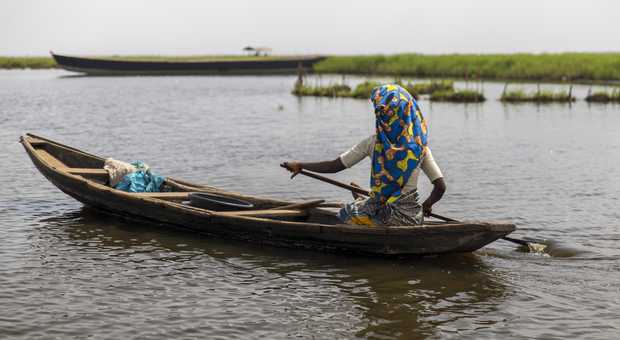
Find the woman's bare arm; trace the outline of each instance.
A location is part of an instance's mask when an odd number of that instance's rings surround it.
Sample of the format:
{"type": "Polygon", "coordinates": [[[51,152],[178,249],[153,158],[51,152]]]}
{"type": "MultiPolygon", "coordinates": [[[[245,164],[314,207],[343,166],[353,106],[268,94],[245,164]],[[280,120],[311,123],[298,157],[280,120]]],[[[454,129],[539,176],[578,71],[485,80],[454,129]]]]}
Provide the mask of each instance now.
{"type": "Polygon", "coordinates": [[[296,161],[282,163],[281,166],[285,167],[288,170],[294,174],[291,177],[291,178],[295,176],[303,169],[309,170],[314,172],[323,173],[335,173],[347,169],[339,158],[330,161],[312,162],[294,162],[296,161]]]}
{"type": "Polygon", "coordinates": [[[432,182],[433,185],[433,189],[428,198],[422,203],[424,213],[427,217],[432,211],[432,206],[441,199],[446,190],[447,187],[443,177],[441,177],[436,179],[436,180],[432,182]]]}

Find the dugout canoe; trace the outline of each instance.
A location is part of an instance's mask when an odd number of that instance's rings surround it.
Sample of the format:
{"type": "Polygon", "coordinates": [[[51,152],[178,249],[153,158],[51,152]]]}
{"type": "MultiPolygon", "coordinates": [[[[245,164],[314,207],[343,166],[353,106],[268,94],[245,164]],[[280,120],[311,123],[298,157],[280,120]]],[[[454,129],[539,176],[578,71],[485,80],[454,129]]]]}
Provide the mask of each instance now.
{"type": "Polygon", "coordinates": [[[440,222],[427,222],[424,226],[371,227],[347,225],[340,223],[329,203],[305,209],[294,209],[276,210],[280,207],[296,203],[290,201],[259,197],[230,192],[206,185],[194,184],[167,176],[160,193],[129,193],[107,186],[108,174],[103,168],[104,158],[59,143],[33,134],[26,134],[19,139],[35,166],[52,184],[65,193],[86,205],[114,214],[156,222],[164,225],[222,237],[278,246],[334,251],[390,255],[424,255],[474,251],[514,231],[516,227],[511,223],[468,221],[450,223],[440,222]],[[190,192],[205,192],[248,201],[254,205],[254,210],[238,212],[208,210],[192,206],[186,202],[190,192]]]}
{"type": "Polygon", "coordinates": [[[294,74],[302,70],[306,72],[311,71],[314,64],[326,58],[319,56],[282,57],[262,57],[234,60],[183,61],[147,60],[128,60],[82,57],[61,55],[50,52],[59,67],[69,71],[82,73],[88,75],[96,75],[100,76],[107,75],[247,75],[294,74]]]}

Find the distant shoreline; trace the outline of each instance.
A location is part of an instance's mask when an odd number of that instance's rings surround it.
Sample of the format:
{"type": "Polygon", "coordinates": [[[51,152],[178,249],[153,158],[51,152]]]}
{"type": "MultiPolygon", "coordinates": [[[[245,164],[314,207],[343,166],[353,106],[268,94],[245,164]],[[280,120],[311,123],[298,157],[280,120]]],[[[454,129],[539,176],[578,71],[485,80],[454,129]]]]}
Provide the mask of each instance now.
{"type": "MultiPolygon", "coordinates": [[[[607,82],[620,81],[620,53],[564,53],[532,54],[518,53],[516,54],[458,54],[434,55],[412,54],[350,56],[331,56],[314,66],[315,72],[321,74],[342,74],[376,76],[469,79],[533,81],[570,82],[607,82]]],[[[128,60],[181,61],[234,60],[274,59],[278,56],[262,57],[235,56],[100,56],[107,59],[128,60]]],[[[14,57],[0,56],[0,69],[49,69],[58,68],[52,57],[14,57]]]]}
{"type": "Polygon", "coordinates": [[[4,56],[0,56],[0,69],[50,69],[57,68],[55,61],[50,57],[20,57],[4,56]]]}

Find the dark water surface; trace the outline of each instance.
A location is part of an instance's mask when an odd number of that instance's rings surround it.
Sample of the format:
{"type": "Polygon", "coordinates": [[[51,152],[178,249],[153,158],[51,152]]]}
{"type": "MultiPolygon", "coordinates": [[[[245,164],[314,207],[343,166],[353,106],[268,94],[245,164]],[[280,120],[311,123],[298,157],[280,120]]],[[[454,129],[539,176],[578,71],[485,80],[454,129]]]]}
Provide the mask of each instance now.
{"type": "MultiPolygon", "coordinates": [[[[373,123],[369,105],[365,100],[296,98],[289,94],[295,77],[67,77],[63,71],[0,71],[0,338],[221,339],[345,338],[402,339],[443,338],[499,339],[514,338],[564,339],[568,338],[611,339],[620,337],[620,106],[608,105],[503,105],[496,100],[504,84],[484,84],[488,103],[477,105],[420,103],[430,123],[432,150],[446,177],[449,191],[434,211],[455,218],[512,220],[518,225],[517,237],[529,236],[552,240],[550,255],[518,252],[512,244],[498,241],[475,253],[432,258],[391,260],[366,258],[256,246],[206,237],[112,217],[85,207],[53,187],[35,169],[18,143],[18,136],[30,131],[106,157],[144,161],[163,174],[246,193],[291,198],[349,199],[346,191],[302,177],[291,180],[277,164],[288,159],[318,160],[332,159],[372,131],[373,123]]],[[[334,177],[367,185],[369,161],[334,177]]],[[[577,87],[577,96],[583,97],[588,88],[577,87]]],[[[422,178],[422,191],[428,194],[429,184],[422,178]]]]}

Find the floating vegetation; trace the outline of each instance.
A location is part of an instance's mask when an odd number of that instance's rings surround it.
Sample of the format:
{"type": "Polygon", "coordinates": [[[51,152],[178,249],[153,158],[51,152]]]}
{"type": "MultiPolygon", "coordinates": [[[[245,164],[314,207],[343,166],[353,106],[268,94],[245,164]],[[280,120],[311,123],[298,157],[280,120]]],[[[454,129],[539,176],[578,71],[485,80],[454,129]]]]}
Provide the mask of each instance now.
{"type": "Polygon", "coordinates": [[[475,90],[471,90],[465,89],[463,90],[453,90],[437,91],[432,93],[430,97],[430,101],[447,102],[463,102],[467,103],[472,102],[484,102],[486,99],[482,93],[475,90]]]}
{"type": "Polygon", "coordinates": [[[556,92],[548,90],[544,90],[536,93],[533,96],[533,101],[541,103],[554,102],[574,102],[576,99],[572,96],[571,91],[565,92],[567,91],[560,91],[556,92]]]}
{"type": "Polygon", "coordinates": [[[570,103],[576,100],[574,96],[572,96],[572,85],[568,91],[562,91],[542,90],[539,88],[534,92],[527,92],[521,89],[507,91],[505,87],[499,101],[513,103],[524,102],[547,103],[570,103]]]}
{"type": "Polygon", "coordinates": [[[547,81],[597,81],[620,80],[620,68],[618,64],[620,53],[556,53],[532,54],[521,53],[517,54],[457,54],[435,55],[411,54],[354,56],[332,56],[314,65],[314,70],[319,73],[354,74],[417,77],[455,78],[466,79],[493,79],[547,81]]]}
{"type": "Polygon", "coordinates": [[[431,94],[437,91],[454,91],[454,81],[450,80],[438,80],[440,81],[433,80],[433,81],[422,83],[415,83],[399,84],[412,94],[418,95],[422,95],[431,94]]]}
{"type": "Polygon", "coordinates": [[[332,97],[351,97],[351,89],[348,85],[342,84],[334,84],[336,85],[320,86],[308,86],[300,85],[295,87],[292,93],[298,96],[309,96],[332,97]]]}
{"type": "Polygon", "coordinates": [[[598,91],[593,93],[590,91],[586,97],[585,100],[588,102],[604,103],[608,103],[613,102],[620,103],[620,87],[609,92],[607,91],[598,91]]]}

